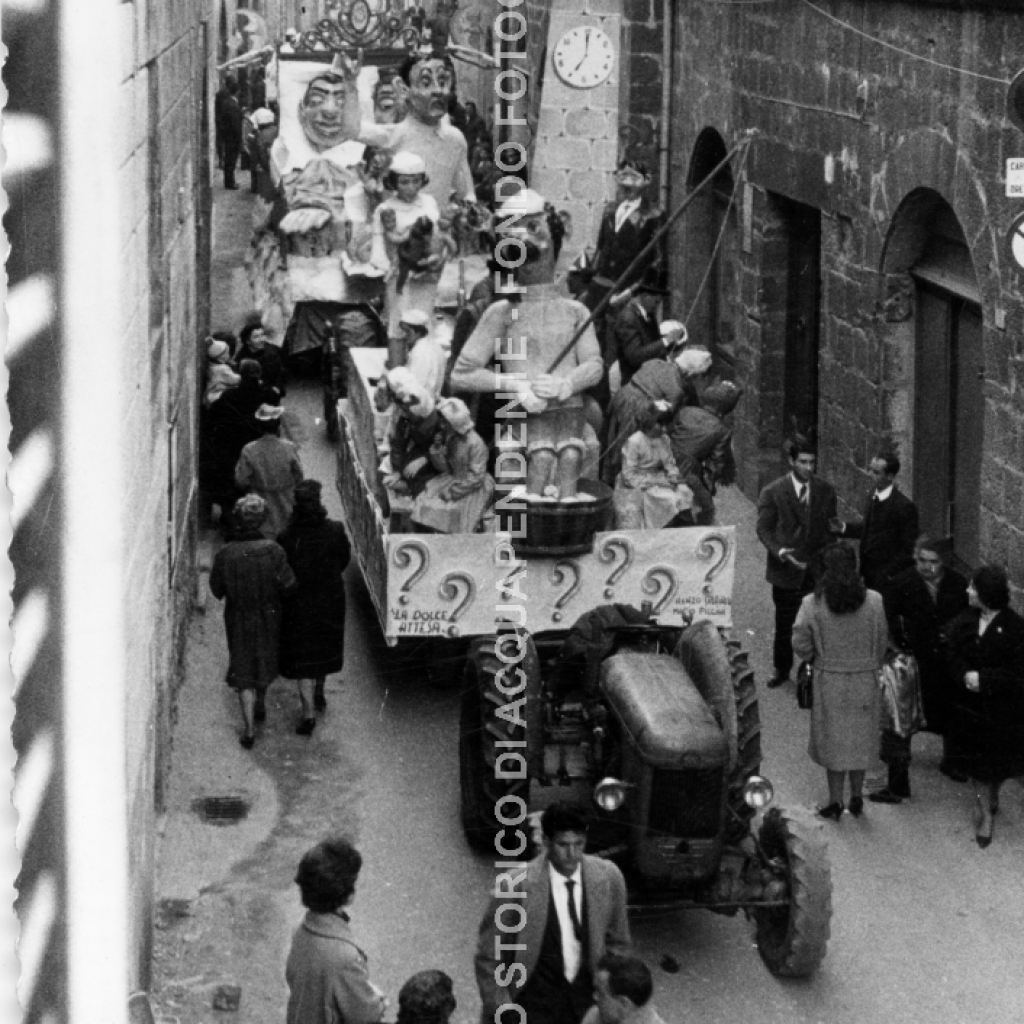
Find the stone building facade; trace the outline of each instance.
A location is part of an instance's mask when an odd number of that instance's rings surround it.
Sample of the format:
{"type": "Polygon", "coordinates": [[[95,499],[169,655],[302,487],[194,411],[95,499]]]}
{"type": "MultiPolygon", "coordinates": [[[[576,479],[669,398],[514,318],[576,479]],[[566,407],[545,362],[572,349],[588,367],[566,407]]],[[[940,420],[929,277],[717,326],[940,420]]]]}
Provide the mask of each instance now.
{"type": "Polygon", "coordinates": [[[83,1019],[124,1020],[131,992],[144,992],[149,982],[156,834],[165,796],[175,699],[182,677],[185,631],[195,581],[198,418],[202,344],[208,329],[214,28],[209,0],[99,0],[94,4],[20,5],[5,15],[12,117],[22,148],[4,171],[11,202],[5,223],[12,243],[11,480],[19,510],[11,556],[16,575],[18,717],[14,731],[23,864],[18,909],[23,924],[26,1021],[66,1019],[69,1003],[83,1019]]]}
{"type": "MultiPolygon", "coordinates": [[[[783,441],[797,429],[818,435],[821,473],[837,486],[846,513],[860,507],[869,484],[868,462],[879,449],[895,450],[902,462],[900,485],[920,506],[923,529],[948,540],[954,558],[968,567],[990,560],[1007,566],[1019,605],[1024,579],[1024,293],[1006,238],[1023,201],[1006,197],[1006,160],[1024,154],[1024,133],[1007,118],[1007,87],[1024,65],[1024,11],[1015,0],[840,0],[749,5],[651,0],[578,0],[578,18],[620,18],[616,158],[635,151],[657,152],[658,194],[669,210],[677,208],[713,170],[714,180],[695,197],[670,234],[671,312],[715,352],[719,369],[747,389],[735,417],[740,486],[751,496],[784,466],[783,441]]],[[[553,11],[566,7],[565,0],[527,2],[535,67],[540,65],[553,11]]],[[[538,142],[572,145],[587,119],[539,117],[538,142]]],[[[575,245],[591,244],[594,224],[583,216],[575,245]]],[[[570,184],[565,200],[579,204],[585,197],[570,184]]]]}
{"type": "Polygon", "coordinates": [[[950,539],[954,556],[969,566],[992,561],[1007,566],[1020,605],[1024,573],[1024,290],[1005,238],[1023,204],[1005,196],[1005,160],[1024,154],[1024,134],[1006,118],[1007,84],[1024,66],[1024,10],[1006,1],[833,3],[740,6],[676,3],[671,32],[671,204],[676,205],[753,129],[750,146],[735,153],[676,226],[670,244],[674,314],[689,318],[691,334],[712,346],[721,367],[747,389],[735,418],[741,487],[751,496],[783,466],[782,444],[792,429],[817,430],[821,473],[837,486],[846,511],[860,507],[869,484],[867,464],[878,449],[895,449],[903,463],[899,484],[918,502],[926,531],[950,539]]]}
{"type": "Polygon", "coordinates": [[[125,508],[123,561],[129,860],[131,977],[134,988],[147,988],[152,906],[153,866],[157,818],[162,811],[177,688],[181,681],[187,619],[195,583],[198,419],[202,366],[201,343],[208,330],[212,195],[210,188],[213,37],[207,2],[197,0],[168,4],[155,0],[121,4],[121,132],[119,136],[122,264],[120,345],[124,369],[122,452],[125,508]]]}

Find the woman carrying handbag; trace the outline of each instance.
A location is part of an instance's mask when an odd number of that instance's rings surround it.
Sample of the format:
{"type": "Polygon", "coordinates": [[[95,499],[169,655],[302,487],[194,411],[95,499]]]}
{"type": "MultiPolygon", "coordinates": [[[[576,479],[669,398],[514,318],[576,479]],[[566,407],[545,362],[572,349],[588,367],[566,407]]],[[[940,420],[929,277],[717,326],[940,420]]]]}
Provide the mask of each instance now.
{"type": "Polygon", "coordinates": [[[814,592],[803,599],[793,630],[793,648],[797,657],[813,663],[813,699],[809,751],[812,760],[826,769],[830,802],[817,811],[822,818],[838,821],[844,810],[844,793],[847,774],[850,782],[849,813],[859,817],[863,812],[863,784],[866,770],[875,754],[878,733],[879,703],[878,672],[882,666],[888,643],[888,633],[881,596],[876,591],[867,590],[857,571],[856,555],[852,547],[833,543],[822,554],[823,569],[814,592]]]}

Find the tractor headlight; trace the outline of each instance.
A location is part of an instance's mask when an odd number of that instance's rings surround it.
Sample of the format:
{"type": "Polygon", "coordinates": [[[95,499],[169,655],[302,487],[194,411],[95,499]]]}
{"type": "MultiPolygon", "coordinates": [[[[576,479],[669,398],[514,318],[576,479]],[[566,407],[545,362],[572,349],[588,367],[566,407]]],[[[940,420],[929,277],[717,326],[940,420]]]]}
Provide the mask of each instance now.
{"type": "Polygon", "coordinates": [[[593,797],[596,804],[603,810],[607,812],[613,812],[619,809],[625,801],[628,789],[632,788],[631,784],[619,780],[612,777],[608,777],[600,781],[595,787],[593,797]]]}
{"type": "Polygon", "coordinates": [[[774,789],[769,780],[761,776],[753,775],[745,783],[742,790],[743,799],[747,805],[755,810],[759,810],[771,803],[774,797],[774,789]]]}

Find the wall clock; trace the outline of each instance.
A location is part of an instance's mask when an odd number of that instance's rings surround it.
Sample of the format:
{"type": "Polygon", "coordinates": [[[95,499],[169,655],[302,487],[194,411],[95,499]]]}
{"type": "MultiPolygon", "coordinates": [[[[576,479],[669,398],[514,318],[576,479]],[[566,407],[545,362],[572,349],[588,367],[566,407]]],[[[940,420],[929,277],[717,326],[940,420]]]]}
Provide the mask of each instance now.
{"type": "Polygon", "coordinates": [[[584,25],[569,29],[558,39],[553,52],[553,62],[556,73],[563,82],[575,88],[592,88],[603,83],[611,74],[615,59],[615,52],[610,36],[600,28],[584,25]]]}

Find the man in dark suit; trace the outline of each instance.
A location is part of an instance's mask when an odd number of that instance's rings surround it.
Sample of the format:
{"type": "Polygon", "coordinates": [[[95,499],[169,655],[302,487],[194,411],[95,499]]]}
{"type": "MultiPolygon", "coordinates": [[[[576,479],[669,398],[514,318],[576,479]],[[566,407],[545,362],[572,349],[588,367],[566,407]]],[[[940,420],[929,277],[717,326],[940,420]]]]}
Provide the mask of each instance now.
{"type": "MultiPolygon", "coordinates": [[[[891,641],[898,649],[914,654],[918,667],[926,729],[943,736],[943,758],[939,769],[955,781],[965,781],[967,776],[957,764],[955,754],[947,747],[946,738],[951,718],[956,712],[953,687],[950,682],[940,643],[941,628],[968,607],[967,582],[961,574],[945,566],[943,557],[934,541],[924,535],[916,540],[913,553],[914,567],[894,577],[882,591],[891,641]]],[[[911,739],[883,729],[881,741],[881,758],[888,766],[888,785],[868,797],[874,802],[896,804],[911,796],[909,769],[911,761],[911,739]]]]}
{"type": "Polygon", "coordinates": [[[768,552],[766,578],[771,585],[775,608],[774,675],[767,683],[769,688],[776,688],[787,681],[793,664],[792,630],[802,598],[814,587],[813,560],[830,541],[829,520],[836,517],[837,499],[833,487],[816,476],[817,455],[813,446],[806,438],[796,438],[788,443],[787,450],[791,471],[765,487],[758,498],[757,536],[768,552]]]}
{"type": "Polygon", "coordinates": [[[235,167],[242,148],[243,134],[243,114],[237,98],[239,89],[238,82],[229,78],[226,83],[227,95],[222,98],[216,122],[217,131],[222,141],[223,153],[224,187],[232,190],[238,188],[235,179],[235,167]]]}
{"type": "Polygon", "coordinates": [[[527,1019],[530,1024],[577,1024],[591,1006],[599,962],[606,951],[626,953],[630,947],[624,878],[612,862],[584,854],[588,821],[582,810],[566,802],[549,805],[541,819],[545,848],[542,856],[497,877],[492,899],[481,924],[475,966],[482,1005],[481,1024],[495,1022],[498,1009],[508,1007],[503,1017],[511,1024],[527,1019]]]}
{"type": "Polygon", "coordinates": [[[668,290],[660,287],[656,282],[656,275],[649,275],[633,288],[633,298],[615,315],[611,330],[607,333],[612,343],[602,352],[605,362],[606,374],[612,363],[617,359],[620,367],[621,385],[625,386],[643,363],[651,359],[663,358],[673,345],[673,340],[662,336],[657,313],[662,297],[668,295],[668,290]]]}
{"type": "Polygon", "coordinates": [[[891,453],[879,453],[870,461],[870,471],[874,480],[874,489],[868,499],[862,520],[858,523],[838,522],[837,534],[860,539],[860,572],[867,586],[879,592],[892,577],[912,566],[914,545],[919,531],[918,511],[914,503],[899,491],[894,481],[901,467],[898,457],[891,453]]]}

